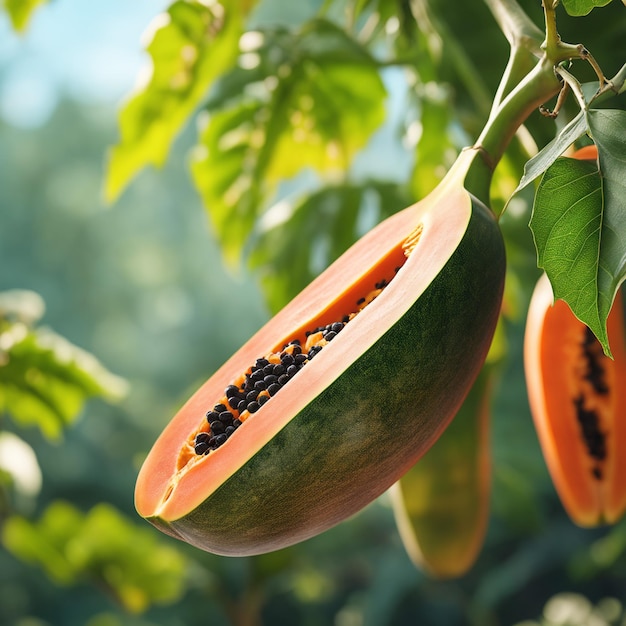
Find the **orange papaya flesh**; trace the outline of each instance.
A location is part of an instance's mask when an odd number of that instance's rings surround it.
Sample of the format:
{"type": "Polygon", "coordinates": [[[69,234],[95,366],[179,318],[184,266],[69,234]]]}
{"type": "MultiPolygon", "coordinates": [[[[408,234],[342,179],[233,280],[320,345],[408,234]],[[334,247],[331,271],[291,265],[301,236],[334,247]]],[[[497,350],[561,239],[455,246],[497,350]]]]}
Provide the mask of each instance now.
{"type": "Polygon", "coordinates": [[[429,451],[390,490],[395,520],[404,546],[412,562],[420,569],[437,579],[448,579],[460,577],[469,571],[477,559],[483,544],[489,517],[491,488],[491,459],[489,445],[490,396],[495,370],[494,365],[486,365],[479,375],[453,421],[429,451]]]}
{"type": "Polygon", "coordinates": [[[135,505],[140,514],[159,529],[204,550],[225,555],[252,555],[275,550],[314,536],[353,515],[385,491],[424,454],[450,422],[479,371],[490,344],[501,303],[505,263],[503,239],[492,213],[463,188],[464,171],[473,156],[466,153],[448,179],[427,199],[390,217],[364,236],[263,327],[193,394],[160,435],[141,468],[135,490],[135,505]],[[201,427],[205,412],[224,396],[224,391],[262,355],[271,355],[296,338],[306,344],[306,331],[338,321],[383,277],[389,284],[301,369],[280,391],[248,418],[224,444],[206,455],[185,452],[201,427]]]}
{"type": "Polygon", "coordinates": [[[616,523],[626,510],[626,422],[623,418],[626,413],[626,341],[623,324],[622,293],[618,292],[607,321],[608,335],[614,358],[605,357],[599,342],[587,327],[575,317],[568,305],[562,299],[555,302],[549,279],[544,275],[539,281],[532,296],[525,336],[525,368],[530,407],[541,446],[551,477],[564,508],[575,523],[584,527],[616,523]]]}

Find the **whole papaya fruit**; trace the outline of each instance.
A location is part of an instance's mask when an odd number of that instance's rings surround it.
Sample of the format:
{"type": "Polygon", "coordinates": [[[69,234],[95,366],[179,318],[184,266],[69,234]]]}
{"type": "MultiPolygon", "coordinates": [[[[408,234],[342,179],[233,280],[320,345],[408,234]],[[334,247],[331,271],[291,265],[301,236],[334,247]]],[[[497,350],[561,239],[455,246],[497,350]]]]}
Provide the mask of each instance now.
{"type": "MultiPolygon", "coordinates": [[[[561,300],[554,302],[553,291],[547,276],[543,275],[539,280],[531,298],[525,334],[524,351],[525,373],[530,407],[544,457],[557,492],[568,515],[578,525],[588,527],[619,521],[626,509],[626,419],[626,339],[624,331],[622,292],[618,292],[607,320],[607,331],[614,359],[607,357],[591,330],[576,318],[567,304],[561,300]]],[[[577,151],[573,156],[579,159],[594,160],[598,158],[597,147],[591,145],[577,151]]]]}
{"type": "Polygon", "coordinates": [[[344,520],[383,493],[424,454],[451,421],[473,383],[487,354],[500,308],[505,266],[503,239],[493,214],[464,188],[465,177],[478,152],[467,149],[435,191],[419,203],[399,212],[366,234],[238,350],[182,407],[155,443],[138,476],[134,500],[139,513],[162,531],[208,551],[225,555],[251,555],[279,549],[317,534],[344,520]]]}
{"type": "Polygon", "coordinates": [[[476,380],[455,418],[434,445],[390,490],[396,523],[406,551],[416,566],[436,578],[444,579],[462,576],[472,567],[482,547],[489,517],[491,486],[491,459],[489,447],[490,396],[495,369],[493,364],[486,364],[476,380]]]}

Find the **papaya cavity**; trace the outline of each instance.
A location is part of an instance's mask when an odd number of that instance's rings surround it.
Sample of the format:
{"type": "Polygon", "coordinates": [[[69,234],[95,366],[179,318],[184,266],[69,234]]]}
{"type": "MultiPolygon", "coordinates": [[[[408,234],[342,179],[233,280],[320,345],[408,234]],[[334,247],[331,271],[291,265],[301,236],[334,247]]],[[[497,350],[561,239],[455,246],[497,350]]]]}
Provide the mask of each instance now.
{"type": "Polygon", "coordinates": [[[581,360],[585,367],[582,379],[587,382],[579,381],[579,387],[582,393],[574,400],[577,418],[588,454],[593,461],[591,473],[595,479],[601,480],[603,473],[603,463],[607,457],[606,432],[599,426],[605,419],[601,419],[599,412],[606,412],[610,410],[607,401],[610,391],[606,368],[603,362],[605,358],[601,345],[591,330],[585,326],[582,332],[581,347],[582,356],[581,360]]]}
{"type": "MultiPolygon", "coordinates": [[[[401,244],[396,247],[316,318],[309,321],[307,330],[299,329],[284,339],[270,352],[260,357],[226,387],[223,394],[201,419],[198,428],[192,432],[182,448],[177,463],[178,476],[174,482],[192,465],[222,446],[241,426],[267,403],[323,349],[360,313],[376,299],[390,283],[418,244],[423,228],[420,222],[401,244]]],[[[171,488],[164,500],[173,492],[171,488]]]]}

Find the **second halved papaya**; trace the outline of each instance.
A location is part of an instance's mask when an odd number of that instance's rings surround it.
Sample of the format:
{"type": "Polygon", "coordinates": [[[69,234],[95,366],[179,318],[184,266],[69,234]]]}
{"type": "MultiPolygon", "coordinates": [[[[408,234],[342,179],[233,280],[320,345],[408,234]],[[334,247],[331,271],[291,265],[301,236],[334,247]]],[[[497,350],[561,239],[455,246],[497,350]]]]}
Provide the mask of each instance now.
{"type": "Polygon", "coordinates": [[[476,377],[488,351],[500,309],[505,265],[502,236],[492,213],[463,187],[466,174],[478,152],[466,150],[446,178],[428,198],[387,219],[355,244],[243,346],[186,403],[159,437],[141,469],[134,494],[138,512],[161,530],[205,550],[226,555],[249,555],[279,549],[321,532],[352,515],[390,487],[425,453],[453,418],[476,377]]]}
{"type": "Polygon", "coordinates": [[[605,356],[601,345],[588,327],[576,318],[567,304],[560,299],[555,302],[549,279],[544,275],[539,281],[532,296],[526,328],[524,355],[526,379],[530,406],[544,456],[553,481],[565,509],[574,522],[582,526],[593,526],[604,523],[613,523],[620,519],[626,509],[626,375],[626,340],[624,330],[622,296],[619,291],[607,321],[608,335],[614,359],[605,356]]]}

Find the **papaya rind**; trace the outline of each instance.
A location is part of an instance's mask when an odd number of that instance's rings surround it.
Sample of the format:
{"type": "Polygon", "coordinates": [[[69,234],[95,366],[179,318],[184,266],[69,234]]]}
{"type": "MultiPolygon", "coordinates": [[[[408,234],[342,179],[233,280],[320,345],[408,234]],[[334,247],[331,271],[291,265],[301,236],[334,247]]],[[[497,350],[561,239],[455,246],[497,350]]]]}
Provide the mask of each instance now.
{"type": "Polygon", "coordinates": [[[431,446],[455,414],[478,373],[488,351],[500,309],[505,269],[505,254],[501,233],[491,212],[476,200],[472,200],[471,215],[460,243],[430,285],[395,324],[355,362],[299,412],[278,433],[199,505],[179,519],[169,520],[147,515],[148,521],[202,549],[221,555],[252,555],[279,549],[316,535],[351,516],[389,488],[431,446]]]}

